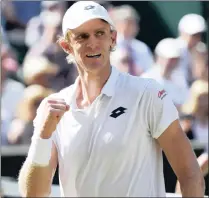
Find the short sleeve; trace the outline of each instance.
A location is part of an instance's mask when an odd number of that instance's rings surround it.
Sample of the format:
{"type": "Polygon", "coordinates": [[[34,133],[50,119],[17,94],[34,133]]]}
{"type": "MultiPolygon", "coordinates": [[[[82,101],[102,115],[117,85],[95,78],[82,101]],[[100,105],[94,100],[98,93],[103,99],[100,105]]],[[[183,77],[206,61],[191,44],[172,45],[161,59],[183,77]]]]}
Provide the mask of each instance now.
{"type": "Polygon", "coordinates": [[[146,108],[146,112],[148,127],[152,137],[156,139],[168,128],[171,123],[179,118],[178,112],[171,98],[168,94],[159,83],[152,79],[150,79],[150,81],[147,87],[146,93],[145,94],[147,106],[146,108]]]}
{"type": "MultiPolygon", "coordinates": [[[[40,130],[39,131],[40,124],[43,118],[42,115],[43,117],[44,106],[48,97],[45,98],[45,100],[44,98],[37,109],[36,114],[35,120],[34,118],[33,122],[34,130],[34,135],[33,133],[32,139],[37,136],[40,130]]],[[[56,131],[54,131],[52,135],[52,139],[56,146],[57,146],[56,141],[56,131]]],[[[52,96],[51,94],[50,96],[52,96]]]]}

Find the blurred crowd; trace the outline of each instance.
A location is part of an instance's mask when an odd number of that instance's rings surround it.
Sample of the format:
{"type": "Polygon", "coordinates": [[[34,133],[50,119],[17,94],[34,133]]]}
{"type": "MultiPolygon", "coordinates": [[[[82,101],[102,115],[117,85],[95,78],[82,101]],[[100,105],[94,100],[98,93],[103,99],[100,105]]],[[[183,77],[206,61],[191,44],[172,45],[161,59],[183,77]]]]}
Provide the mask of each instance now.
{"type": "MultiPolygon", "coordinates": [[[[56,41],[62,33],[61,28],[61,23],[63,15],[68,6],[67,2],[59,1],[50,1],[34,2],[34,7],[27,7],[27,2],[22,3],[20,8],[17,3],[10,1],[3,1],[1,28],[2,41],[1,60],[1,145],[11,145],[30,144],[31,138],[33,131],[33,120],[36,114],[36,110],[43,98],[72,84],[78,75],[74,63],[67,63],[66,58],[67,54],[60,48],[56,41]],[[16,48],[20,44],[24,44],[27,48],[22,58],[16,48]]],[[[161,84],[171,97],[179,111],[182,127],[189,138],[205,142],[205,150],[208,151],[207,141],[208,137],[208,50],[206,45],[202,40],[202,35],[207,29],[205,20],[202,16],[195,14],[188,14],[182,17],[178,25],[178,35],[174,38],[165,38],[158,43],[153,53],[148,45],[142,41],[135,39],[140,32],[140,21],[143,20],[138,12],[130,5],[113,6],[112,4],[104,5],[108,10],[116,26],[118,33],[117,47],[111,54],[111,64],[119,70],[137,76],[144,78],[153,78],[161,84]]]]}

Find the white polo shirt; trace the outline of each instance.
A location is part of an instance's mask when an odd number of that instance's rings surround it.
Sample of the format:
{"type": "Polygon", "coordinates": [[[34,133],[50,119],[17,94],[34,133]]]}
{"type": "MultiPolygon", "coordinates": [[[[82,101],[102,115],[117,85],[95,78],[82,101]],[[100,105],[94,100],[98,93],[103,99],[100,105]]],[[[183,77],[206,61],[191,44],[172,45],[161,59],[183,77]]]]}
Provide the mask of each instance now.
{"type": "MultiPolygon", "coordinates": [[[[140,197],[165,197],[165,191],[163,171],[162,151],[156,140],[174,120],[178,119],[178,113],[172,101],[169,97],[155,81],[151,79],[145,79],[118,72],[113,66],[111,74],[101,93],[88,109],[82,110],[77,109],[75,101],[75,96],[76,84],[73,85],[61,91],[57,95],[65,99],[70,105],[70,111],[66,112],[58,125],[56,130],[53,135],[53,139],[58,151],[59,169],[59,178],[60,182],[61,196],[70,197],[86,197],[90,196],[95,197],[140,197]]],[[[37,113],[37,118],[40,114],[40,107],[37,113]]]]}

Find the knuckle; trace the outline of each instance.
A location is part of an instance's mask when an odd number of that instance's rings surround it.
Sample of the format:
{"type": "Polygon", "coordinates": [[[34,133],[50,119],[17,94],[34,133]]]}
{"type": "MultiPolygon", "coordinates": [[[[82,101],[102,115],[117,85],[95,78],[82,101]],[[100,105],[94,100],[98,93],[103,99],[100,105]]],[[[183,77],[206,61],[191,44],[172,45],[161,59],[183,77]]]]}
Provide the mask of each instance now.
{"type": "Polygon", "coordinates": [[[55,111],[54,110],[50,105],[48,108],[49,113],[51,114],[55,111]]]}

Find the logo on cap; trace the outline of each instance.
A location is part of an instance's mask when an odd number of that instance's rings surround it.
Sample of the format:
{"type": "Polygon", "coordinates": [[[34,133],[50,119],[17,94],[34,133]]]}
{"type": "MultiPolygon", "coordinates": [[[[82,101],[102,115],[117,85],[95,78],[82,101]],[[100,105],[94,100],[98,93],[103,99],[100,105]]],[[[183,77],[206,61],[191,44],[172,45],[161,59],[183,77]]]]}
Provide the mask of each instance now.
{"type": "Polygon", "coordinates": [[[94,8],[96,6],[89,5],[85,7],[84,10],[89,10],[94,8]]]}

